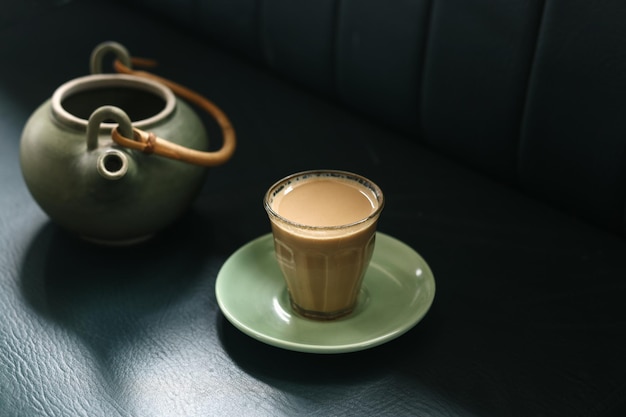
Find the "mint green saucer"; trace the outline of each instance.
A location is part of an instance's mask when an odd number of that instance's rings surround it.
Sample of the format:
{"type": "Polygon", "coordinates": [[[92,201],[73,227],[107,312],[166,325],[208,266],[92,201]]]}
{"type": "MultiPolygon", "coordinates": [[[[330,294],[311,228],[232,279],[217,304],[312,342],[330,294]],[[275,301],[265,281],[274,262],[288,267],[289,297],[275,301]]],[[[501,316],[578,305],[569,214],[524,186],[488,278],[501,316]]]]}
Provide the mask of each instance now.
{"type": "Polygon", "coordinates": [[[248,335],[267,344],[290,350],[315,353],[340,353],[367,349],[384,343],[400,336],[420,321],[430,308],[435,294],[435,281],[430,268],[421,256],[402,242],[378,231],[374,254],[364,280],[357,307],[350,315],[332,322],[316,321],[300,317],[292,312],[286,287],[274,256],[273,240],[271,234],[264,235],[246,244],[229,257],[219,272],[216,281],[216,294],[218,303],[225,317],[237,328],[248,335]]]}

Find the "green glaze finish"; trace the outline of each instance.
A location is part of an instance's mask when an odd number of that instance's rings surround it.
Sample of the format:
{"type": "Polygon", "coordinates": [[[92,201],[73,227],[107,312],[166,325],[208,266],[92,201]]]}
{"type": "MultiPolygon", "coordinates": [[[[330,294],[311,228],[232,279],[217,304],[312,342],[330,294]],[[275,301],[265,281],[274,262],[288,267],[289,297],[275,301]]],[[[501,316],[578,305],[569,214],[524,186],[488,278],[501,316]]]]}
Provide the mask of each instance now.
{"type": "Polygon", "coordinates": [[[349,316],[333,321],[317,321],[297,316],[291,309],[285,283],[275,258],[272,234],[264,235],[239,249],[226,261],[218,274],[216,285],[216,294],[219,305],[226,318],[241,331],[256,339],[268,344],[290,350],[314,353],[339,353],[363,350],[382,344],[400,336],[417,324],[429,310],[435,296],[435,283],[433,275],[426,261],[412,249],[400,241],[378,231],[374,255],[365,277],[357,308],[349,316]]]}
{"type": "Polygon", "coordinates": [[[176,98],[170,90],[158,83],[134,76],[114,74],[95,74],[69,81],[57,89],[51,99],[42,104],[27,121],[21,137],[20,161],[23,175],[29,190],[36,201],[52,220],[68,230],[88,240],[111,244],[133,243],[144,239],[174,222],[190,206],[205,178],[207,168],[120,147],[111,140],[110,131],[119,124],[120,132],[127,137],[133,137],[127,119],[134,127],[153,132],[158,136],[193,149],[208,151],[209,145],[205,128],[196,113],[184,102],[176,98]]]}

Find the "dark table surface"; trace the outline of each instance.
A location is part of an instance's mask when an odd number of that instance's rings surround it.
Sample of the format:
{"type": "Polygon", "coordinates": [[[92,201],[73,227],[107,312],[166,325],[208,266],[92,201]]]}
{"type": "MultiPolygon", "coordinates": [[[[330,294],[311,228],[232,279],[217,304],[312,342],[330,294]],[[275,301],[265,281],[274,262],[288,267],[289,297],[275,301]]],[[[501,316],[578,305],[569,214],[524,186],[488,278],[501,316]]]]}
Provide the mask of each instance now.
{"type": "MultiPolygon", "coordinates": [[[[2,22],[0,41],[0,416],[105,416],[278,415],[587,416],[624,415],[626,360],[626,245],[623,238],[606,233],[418,146],[413,140],[306,91],[173,26],[121,5],[82,1],[43,9],[2,22]],[[80,241],[52,224],[30,196],[21,175],[18,157],[21,130],[30,114],[64,82],[88,72],[88,56],[95,45],[110,38],[126,45],[133,54],[159,59],[158,73],[199,90],[220,105],[230,117],[238,133],[239,146],[232,162],[214,169],[190,211],[177,223],[146,244],[130,248],[105,248],[80,241]],[[266,345],[237,330],[219,311],[214,288],[219,269],[236,249],[270,230],[261,202],[265,189],[278,178],[302,169],[330,167],[358,172],[378,182],[388,198],[379,229],[411,246],[427,260],[435,275],[437,294],[430,312],[411,331],[381,346],[353,353],[323,355],[294,352],[266,345]]],[[[216,144],[216,127],[207,122],[216,144]]]]}

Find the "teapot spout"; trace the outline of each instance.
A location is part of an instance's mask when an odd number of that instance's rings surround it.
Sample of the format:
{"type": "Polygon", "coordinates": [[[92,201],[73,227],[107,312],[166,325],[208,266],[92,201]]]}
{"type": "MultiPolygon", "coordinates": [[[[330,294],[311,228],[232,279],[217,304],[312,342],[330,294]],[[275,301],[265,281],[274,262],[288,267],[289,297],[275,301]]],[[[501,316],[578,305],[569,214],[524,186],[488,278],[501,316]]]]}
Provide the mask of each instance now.
{"type": "Polygon", "coordinates": [[[118,180],[124,177],[128,171],[129,165],[129,161],[127,155],[122,151],[115,149],[109,149],[98,156],[96,163],[97,170],[101,177],[108,180],[118,180]]]}

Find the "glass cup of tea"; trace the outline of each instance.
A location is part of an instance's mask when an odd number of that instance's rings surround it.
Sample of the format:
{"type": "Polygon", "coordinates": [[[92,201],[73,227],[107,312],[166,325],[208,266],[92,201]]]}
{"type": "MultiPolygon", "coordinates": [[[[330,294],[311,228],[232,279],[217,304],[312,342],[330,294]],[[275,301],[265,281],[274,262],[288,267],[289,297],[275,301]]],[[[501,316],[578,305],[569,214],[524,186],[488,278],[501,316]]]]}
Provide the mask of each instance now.
{"type": "Polygon", "coordinates": [[[383,193],[377,185],[361,175],[339,170],[314,170],[296,173],[281,179],[270,187],[264,198],[264,206],[270,220],[274,240],[275,254],[286,283],[292,308],[295,312],[303,317],[320,320],[331,320],[350,314],[356,306],[364,275],[368,267],[374,250],[377,223],[384,205],[383,193]]]}

